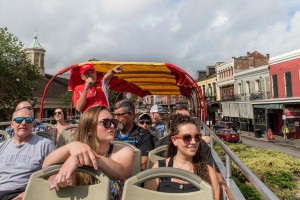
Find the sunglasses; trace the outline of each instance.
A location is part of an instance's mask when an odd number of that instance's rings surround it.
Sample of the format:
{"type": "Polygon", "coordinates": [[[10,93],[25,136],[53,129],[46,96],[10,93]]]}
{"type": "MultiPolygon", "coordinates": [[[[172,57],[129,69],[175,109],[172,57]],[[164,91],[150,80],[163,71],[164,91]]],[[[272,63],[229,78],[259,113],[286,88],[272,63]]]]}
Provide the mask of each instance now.
{"type": "Polygon", "coordinates": [[[20,124],[25,120],[26,123],[32,123],[34,120],[34,118],[30,117],[17,117],[12,120],[14,121],[19,124],[20,124]]]}
{"type": "Polygon", "coordinates": [[[142,120],[138,122],[142,125],[147,124],[145,125],[150,125],[152,123],[149,121],[144,121],[142,120]]]}
{"type": "Polygon", "coordinates": [[[18,111],[22,109],[32,110],[33,109],[32,106],[25,106],[16,110],[17,111],[18,111]]]}
{"type": "Polygon", "coordinates": [[[103,127],[107,129],[110,128],[113,123],[114,127],[115,128],[116,128],[118,124],[118,120],[114,119],[104,119],[100,121],[98,121],[98,125],[100,125],[105,126],[103,127]]]}
{"type": "Polygon", "coordinates": [[[54,115],[61,115],[63,113],[59,111],[58,112],[54,112],[54,115]]]}
{"type": "Polygon", "coordinates": [[[174,136],[179,139],[181,139],[185,142],[183,143],[190,143],[194,137],[195,141],[196,142],[200,142],[202,137],[202,135],[200,134],[196,134],[193,138],[191,134],[181,134],[174,136]]]}

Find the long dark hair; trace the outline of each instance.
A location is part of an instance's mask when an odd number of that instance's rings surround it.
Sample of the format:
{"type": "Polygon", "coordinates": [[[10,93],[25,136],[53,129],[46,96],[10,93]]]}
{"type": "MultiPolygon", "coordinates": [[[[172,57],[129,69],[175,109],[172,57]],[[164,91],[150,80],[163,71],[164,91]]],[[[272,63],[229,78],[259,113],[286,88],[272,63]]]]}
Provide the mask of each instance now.
{"type": "MultiPolygon", "coordinates": [[[[170,121],[171,126],[169,128],[170,132],[168,145],[166,153],[167,158],[176,156],[177,152],[177,148],[173,143],[171,138],[179,133],[179,131],[180,127],[187,124],[191,124],[196,126],[199,132],[200,132],[195,122],[190,116],[186,116],[181,114],[176,114],[171,116],[170,121]]],[[[206,157],[201,150],[201,141],[199,145],[199,146],[195,155],[194,157],[193,155],[194,174],[196,174],[202,178],[205,181],[211,184],[211,181],[207,165],[206,157]]]]}

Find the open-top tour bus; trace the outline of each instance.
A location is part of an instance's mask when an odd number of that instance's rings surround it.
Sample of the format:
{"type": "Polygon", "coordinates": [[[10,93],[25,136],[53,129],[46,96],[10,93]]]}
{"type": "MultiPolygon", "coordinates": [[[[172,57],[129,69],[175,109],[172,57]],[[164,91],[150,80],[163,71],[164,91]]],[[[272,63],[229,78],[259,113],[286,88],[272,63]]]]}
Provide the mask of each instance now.
{"type": "Polygon", "coordinates": [[[40,115],[42,119],[43,106],[48,87],[54,78],[71,70],[68,90],[73,90],[78,85],[83,83],[80,77],[80,67],[84,64],[89,63],[93,64],[97,72],[97,77],[100,79],[109,69],[122,64],[122,73],[113,75],[114,76],[109,83],[110,90],[134,94],[140,97],[144,97],[148,95],[183,95],[188,99],[192,111],[198,119],[205,122],[206,114],[204,98],[199,87],[194,79],[190,75],[180,68],[170,63],[148,62],[125,62],[103,61],[95,61],[91,62],[88,62],[72,65],[60,71],[55,75],[51,79],[46,86],[42,98],[40,108],[40,115]]]}

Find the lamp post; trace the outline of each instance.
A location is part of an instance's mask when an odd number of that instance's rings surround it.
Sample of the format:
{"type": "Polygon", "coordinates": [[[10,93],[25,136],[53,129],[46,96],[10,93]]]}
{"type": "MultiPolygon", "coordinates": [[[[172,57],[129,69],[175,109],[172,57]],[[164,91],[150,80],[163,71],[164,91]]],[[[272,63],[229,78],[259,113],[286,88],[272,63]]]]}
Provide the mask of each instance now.
{"type": "Polygon", "coordinates": [[[209,95],[206,99],[207,105],[206,103],[207,109],[206,108],[207,112],[208,124],[209,129],[211,126],[211,120],[210,122],[211,118],[210,116],[211,112],[210,110],[211,108],[211,99],[209,95]]]}

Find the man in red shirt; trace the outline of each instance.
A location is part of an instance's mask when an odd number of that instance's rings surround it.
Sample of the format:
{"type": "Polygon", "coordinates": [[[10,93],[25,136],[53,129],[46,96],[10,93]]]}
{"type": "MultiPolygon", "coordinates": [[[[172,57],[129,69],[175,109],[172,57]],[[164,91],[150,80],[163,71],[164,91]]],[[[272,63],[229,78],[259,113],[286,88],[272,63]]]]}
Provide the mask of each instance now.
{"type": "Polygon", "coordinates": [[[116,73],[120,73],[122,72],[121,65],[115,67],[109,70],[100,81],[99,83],[97,80],[97,73],[93,65],[91,64],[86,64],[81,67],[80,72],[82,80],[86,83],[76,86],[74,90],[73,97],[74,104],[77,111],[82,112],[83,112],[90,107],[93,106],[97,105],[109,107],[107,87],[110,80],[113,76],[116,73]]]}

